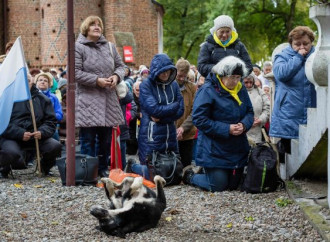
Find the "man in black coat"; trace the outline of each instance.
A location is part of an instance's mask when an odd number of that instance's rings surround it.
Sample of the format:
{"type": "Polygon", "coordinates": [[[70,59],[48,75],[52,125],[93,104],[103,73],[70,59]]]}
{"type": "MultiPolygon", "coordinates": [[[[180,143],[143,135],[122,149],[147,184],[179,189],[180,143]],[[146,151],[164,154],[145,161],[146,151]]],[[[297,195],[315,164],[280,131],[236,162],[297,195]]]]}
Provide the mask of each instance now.
{"type": "Polygon", "coordinates": [[[56,129],[56,119],[54,110],[51,101],[36,88],[31,76],[29,76],[29,84],[35,115],[37,130],[38,131],[34,132],[30,106],[29,101],[18,102],[14,104],[9,124],[7,128],[1,136],[0,143],[1,149],[12,156],[11,162],[2,162],[2,166],[0,168],[0,177],[7,178],[10,170],[10,165],[13,169],[25,166],[25,154],[24,150],[36,150],[35,141],[36,137],[39,141],[39,148],[42,156],[41,163],[41,167],[42,171],[45,175],[49,175],[49,170],[54,166],[56,157],[60,155],[61,149],[61,144],[52,137],[56,129]]]}

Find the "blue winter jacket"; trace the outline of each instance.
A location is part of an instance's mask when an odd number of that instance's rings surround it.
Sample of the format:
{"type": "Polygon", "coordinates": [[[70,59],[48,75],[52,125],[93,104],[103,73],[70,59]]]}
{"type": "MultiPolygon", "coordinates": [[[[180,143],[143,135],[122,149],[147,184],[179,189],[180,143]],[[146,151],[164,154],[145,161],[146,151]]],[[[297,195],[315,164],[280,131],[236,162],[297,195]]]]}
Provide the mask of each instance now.
{"type": "Polygon", "coordinates": [[[238,93],[239,98],[242,102],[241,106],[226,90],[224,90],[221,86],[215,74],[210,73],[206,79],[204,85],[198,90],[194,101],[193,112],[193,122],[199,131],[198,133],[196,163],[199,166],[214,168],[233,169],[240,168],[246,165],[250,148],[248,142],[246,133],[252,126],[254,118],[253,108],[246,89],[244,85],[238,93]],[[241,122],[246,129],[241,135],[235,136],[230,134],[230,124],[236,124],[241,122]]]}
{"type": "Polygon", "coordinates": [[[51,93],[51,89],[46,90],[48,91],[41,91],[42,93],[48,97],[51,101],[53,105],[57,121],[61,121],[63,118],[63,114],[61,105],[58,99],[55,94],[51,93]]]}
{"type": "Polygon", "coordinates": [[[307,78],[305,74],[305,61],[314,51],[314,46],[306,57],[293,50],[290,45],[279,54],[275,56],[273,71],[275,78],[275,96],[270,128],[270,136],[290,139],[294,139],[298,138],[299,124],[307,124],[307,107],[316,107],[316,94],[315,87],[307,78]]]}
{"type": "Polygon", "coordinates": [[[176,128],[174,122],[182,116],[184,111],[184,105],[182,96],[178,85],[175,81],[177,71],[175,67],[168,56],[164,54],[156,54],[151,62],[149,77],[140,84],[140,92],[139,101],[140,101],[142,117],[138,140],[139,148],[139,157],[141,164],[145,164],[146,156],[152,153],[153,150],[162,152],[169,151],[173,151],[178,152],[178,148],[176,134],[176,128]],[[161,73],[168,70],[172,70],[169,80],[165,83],[159,81],[158,76],[161,73]],[[160,122],[153,122],[151,118],[152,117],[160,119],[160,122]]]}

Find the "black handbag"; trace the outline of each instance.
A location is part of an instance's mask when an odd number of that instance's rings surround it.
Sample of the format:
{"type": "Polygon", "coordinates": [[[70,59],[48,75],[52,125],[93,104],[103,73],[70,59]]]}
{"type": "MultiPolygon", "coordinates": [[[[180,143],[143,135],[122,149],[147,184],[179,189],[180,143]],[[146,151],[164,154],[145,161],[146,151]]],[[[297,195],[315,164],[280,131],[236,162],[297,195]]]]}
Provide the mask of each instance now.
{"type": "MultiPolygon", "coordinates": [[[[94,157],[86,155],[80,154],[76,154],[75,157],[75,184],[78,185],[96,185],[98,180],[98,157],[94,157]]],[[[66,185],[66,157],[62,157],[58,159],[57,158],[56,163],[58,167],[62,182],[63,185],[66,185]]]]}
{"type": "Polygon", "coordinates": [[[183,172],[183,166],[180,160],[180,156],[174,152],[161,153],[157,151],[153,151],[152,155],[151,164],[149,164],[149,171],[151,171],[152,175],[159,175],[164,178],[166,182],[166,186],[171,185],[177,185],[181,183],[183,172]]]}

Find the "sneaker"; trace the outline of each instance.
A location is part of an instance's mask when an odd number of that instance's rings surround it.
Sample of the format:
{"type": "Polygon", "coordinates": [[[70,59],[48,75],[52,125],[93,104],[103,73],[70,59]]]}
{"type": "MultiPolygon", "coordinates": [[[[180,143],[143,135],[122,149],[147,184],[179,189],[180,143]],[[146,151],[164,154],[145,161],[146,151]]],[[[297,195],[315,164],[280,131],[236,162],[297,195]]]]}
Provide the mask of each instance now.
{"type": "Polygon", "coordinates": [[[136,159],[131,158],[129,159],[128,160],[126,166],[124,170],[125,173],[133,173],[132,166],[132,165],[136,163],[135,160],[136,159]]]}
{"type": "Polygon", "coordinates": [[[184,184],[191,185],[192,185],[191,181],[193,176],[195,175],[195,173],[191,167],[188,168],[187,166],[187,170],[186,168],[183,174],[182,180],[184,184]]]}

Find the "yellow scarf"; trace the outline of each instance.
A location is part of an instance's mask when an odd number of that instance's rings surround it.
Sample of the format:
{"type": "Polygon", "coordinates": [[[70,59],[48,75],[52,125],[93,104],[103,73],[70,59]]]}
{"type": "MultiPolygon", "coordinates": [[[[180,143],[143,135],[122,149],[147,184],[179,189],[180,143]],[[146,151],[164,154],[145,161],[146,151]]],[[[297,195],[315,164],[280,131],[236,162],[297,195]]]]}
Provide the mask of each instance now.
{"type": "Polygon", "coordinates": [[[238,103],[240,106],[242,103],[242,102],[239,98],[238,93],[241,89],[242,87],[242,83],[239,81],[233,90],[228,89],[222,82],[220,77],[218,76],[220,75],[216,75],[220,83],[221,87],[229,93],[238,103]]]}
{"type": "Polygon", "coordinates": [[[213,36],[214,39],[216,43],[220,45],[221,47],[225,48],[232,44],[233,42],[237,40],[238,36],[238,33],[234,31],[232,31],[232,35],[231,39],[228,43],[224,45],[218,37],[217,38],[216,31],[214,31],[213,36]]]}

